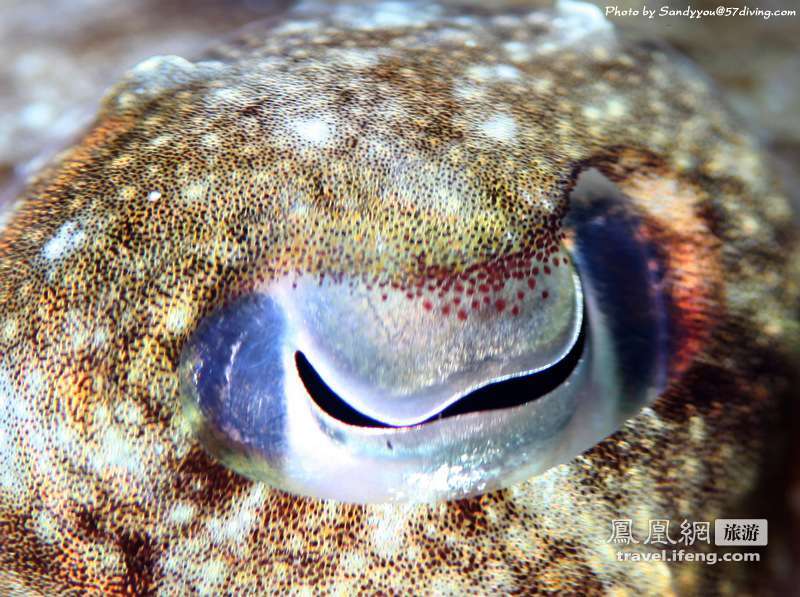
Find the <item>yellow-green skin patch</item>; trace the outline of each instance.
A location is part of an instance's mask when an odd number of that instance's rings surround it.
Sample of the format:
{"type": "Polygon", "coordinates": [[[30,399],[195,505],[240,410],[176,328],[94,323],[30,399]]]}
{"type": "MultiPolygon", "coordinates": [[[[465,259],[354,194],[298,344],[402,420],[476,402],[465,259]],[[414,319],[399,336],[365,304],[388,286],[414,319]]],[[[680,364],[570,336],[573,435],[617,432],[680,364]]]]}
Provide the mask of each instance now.
{"type": "Polygon", "coordinates": [[[786,388],[797,295],[797,241],[784,199],[773,194],[756,147],[731,121],[701,77],[669,52],[622,41],[597,13],[569,1],[556,10],[498,16],[430,5],[399,13],[389,5],[300,12],[281,23],[256,27],[197,62],[167,56],[144,62],[111,92],[88,135],[30,183],[0,235],[0,591],[206,593],[299,589],[383,592],[543,591],[596,592],[624,589],[657,593],[734,590],[720,579],[737,571],[721,566],[619,562],[608,540],[611,519],[630,518],[642,530],[650,518],[710,520],[732,512],[761,516],[764,512],[741,505],[758,486],[766,432],[786,388]],[[224,301],[265,281],[299,272],[376,280],[403,287],[424,267],[455,271],[542,243],[556,246],[567,193],[582,167],[600,168],[626,192],[666,251],[686,326],[680,375],[659,400],[594,449],[524,484],[479,498],[431,506],[350,506],[294,497],[247,480],[216,463],[196,444],[180,414],[176,370],[181,347],[201,317],[224,301]]]}

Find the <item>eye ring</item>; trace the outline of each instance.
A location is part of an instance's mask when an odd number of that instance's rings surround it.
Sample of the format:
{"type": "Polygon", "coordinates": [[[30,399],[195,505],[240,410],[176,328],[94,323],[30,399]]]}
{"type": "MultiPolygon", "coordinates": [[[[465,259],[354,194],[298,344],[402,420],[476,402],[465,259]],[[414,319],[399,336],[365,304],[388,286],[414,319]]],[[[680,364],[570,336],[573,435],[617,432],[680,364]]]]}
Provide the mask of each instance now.
{"type": "MultiPolygon", "coordinates": [[[[622,423],[659,395],[667,383],[670,352],[670,325],[668,297],[661,285],[658,249],[637,234],[641,222],[628,206],[627,198],[605,178],[591,174],[579,181],[572,195],[572,206],[565,224],[571,239],[571,291],[568,296],[578,317],[560,337],[570,339],[553,364],[522,373],[536,376],[554,366],[566,367],[567,374],[549,391],[508,407],[441,414],[459,401],[448,402],[432,416],[406,424],[365,425],[335,417],[316,402],[308,388],[309,367],[327,385],[326,371],[317,371],[316,346],[308,337],[313,315],[332,309],[335,315],[319,324],[327,331],[340,319],[336,307],[342,287],[298,284],[297,280],[240,298],[206,317],[187,344],[181,357],[180,376],[184,411],[201,443],[222,462],[241,473],[293,493],[357,503],[409,501],[424,502],[464,497],[511,485],[568,460],[618,429],[622,423]]],[[[483,388],[521,375],[485,375],[483,388]]],[[[463,384],[462,397],[478,389],[463,384]]]]}

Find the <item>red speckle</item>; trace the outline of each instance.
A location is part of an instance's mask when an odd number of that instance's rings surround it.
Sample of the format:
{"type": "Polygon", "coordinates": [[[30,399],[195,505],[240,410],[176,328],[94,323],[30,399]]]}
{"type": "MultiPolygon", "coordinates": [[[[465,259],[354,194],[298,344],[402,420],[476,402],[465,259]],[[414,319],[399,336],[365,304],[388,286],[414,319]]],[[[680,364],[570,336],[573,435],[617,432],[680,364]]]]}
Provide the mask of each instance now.
{"type": "Polygon", "coordinates": [[[467,313],[464,309],[460,309],[457,314],[458,319],[463,321],[467,319],[467,313]]]}
{"type": "Polygon", "coordinates": [[[536,280],[533,278],[529,278],[528,281],[528,285],[530,289],[535,289],[536,285],[536,280]]]}
{"type": "Polygon", "coordinates": [[[412,299],[414,298],[414,294],[412,292],[409,292],[405,294],[408,299],[412,299]]]}
{"type": "Polygon", "coordinates": [[[545,290],[545,291],[542,292],[542,297],[543,299],[547,299],[549,295],[549,292],[545,290]]]}
{"type": "Polygon", "coordinates": [[[456,283],[455,288],[456,291],[459,292],[463,292],[464,290],[464,288],[462,284],[460,283],[456,283]]]}
{"type": "Polygon", "coordinates": [[[381,297],[382,300],[385,301],[388,299],[388,295],[387,294],[383,294],[381,297]]]}
{"type": "Polygon", "coordinates": [[[505,308],[506,304],[505,300],[501,299],[499,299],[495,302],[495,306],[498,312],[502,312],[505,308]]]}
{"type": "Polygon", "coordinates": [[[522,291],[518,291],[517,293],[517,297],[519,300],[523,300],[525,295],[526,294],[522,291]]]}
{"type": "Polygon", "coordinates": [[[442,312],[445,316],[449,315],[451,309],[449,305],[446,305],[442,307],[442,312]]]}
{"type": "Polygon", "coordinates": [[[556,256],[553,260],[553,265],[557,267],[559,266],[559,258],[557,257],[556,256]]]}
{"type": "Polygon", "coordinates": [[[454,297],[453,301],[455,305],[459,305],[461,302],[461,298],[459,297],[454,297]]]}
{"type": "Polygon", "coordinates": [[[546,275],[550,275],[551,274],[551,270],[548,266],[544,266],[544,272],[546,275]]]}
{"type": "Polygon", "coordinates": [[[534,276],[538,275],[539,273],[539,269],[538,267],[534,267],[533,272],[532,272],[534,276]]]}
{"type": "Polygon", "coordinates": [[[482,285],[479,285],[478,289],[480,292],[485,294],[489,292],[489,286],[485,284],[480,284],[482,285]]]}
{"type": "Polygon", "coordinates": [[[519,307],[516,305],[514,306],[513,306],[511,310],[511,314],[514,316],[518,316],[520,312],[520,311],[519,307]]]}
{"type": "Polygon", "coordinates": [[[473,300],[471,304],[472,308],[476,310],[479,309],[480,305],[480,302],[477,300],[473,300]]]}
{"type": "Polygon", "coordinates": [[[433,306],[431,302],[432,301],[427,300],[423,301],[423,308],[428,311],[431,311],[433,307],[433,306]]]}
{"type": "Polygon", "coordinates": [[[483,298],[483,302],[488,305],[491,301],[489,297],[488,296],[484,296],[483,298]]]}

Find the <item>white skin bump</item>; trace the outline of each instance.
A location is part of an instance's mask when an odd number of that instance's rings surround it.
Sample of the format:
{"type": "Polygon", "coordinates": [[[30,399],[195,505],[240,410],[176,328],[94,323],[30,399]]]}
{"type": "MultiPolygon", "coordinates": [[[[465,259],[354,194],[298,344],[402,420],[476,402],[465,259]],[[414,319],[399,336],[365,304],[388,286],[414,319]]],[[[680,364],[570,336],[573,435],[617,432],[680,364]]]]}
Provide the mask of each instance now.
{"type": "Polygon", "coordinates": [[[516,121],[509,115],[505,114],[497,114],[481,124],[479,127],[480,132],[494,140],[506,143],[515,140],[517,129],[516,121]]]}
{"type": "Polygon", "coordinates": [[[292,123],[291,128],[305,141],[317,146],[325,145],[332,135],[332,127],[325,118],[317,118],[301,120],[292,123]]]}
{"type": "Polygon", "coordinates": [[[85,240],[86,236],[77,223],[71,221],[63,224],[52,238],[46,242],[42,249],[42,256],[49,261],[54,261],[67,256],[81,246],[85,240]]]}

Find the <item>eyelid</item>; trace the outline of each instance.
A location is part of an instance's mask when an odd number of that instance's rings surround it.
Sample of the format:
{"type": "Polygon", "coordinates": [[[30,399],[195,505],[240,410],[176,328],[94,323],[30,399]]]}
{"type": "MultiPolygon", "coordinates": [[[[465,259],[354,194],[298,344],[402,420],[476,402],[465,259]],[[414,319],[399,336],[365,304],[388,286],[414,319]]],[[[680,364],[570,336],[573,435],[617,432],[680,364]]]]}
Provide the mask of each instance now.
{"type": "MultiPolygon", "coordinates": [[[[532,293],[518,303],[519,314],[513,314],[499,310],[491,304],[463,318],[441,314],[439,298],[408,299],[404,290],[366,289],[355,283],[322,282],[307,277],[272,285],[267,292],[285,316],[285,342],[304,355],[331,388],[354,408],[368,417],[396,426],[415,425],[436,415],[468,393],[487,384],[540,371],[562,360],[575,343],[582,321],[582,300],[579,281],[567,267],[553,267],[546,276],[540,276],[539,290],[547,293],[547,299],[532,293]]],[[[504,295],[515,296],[521,287],[529,290],[526,281],[512,279],[505,282],[504,295]]]]}

